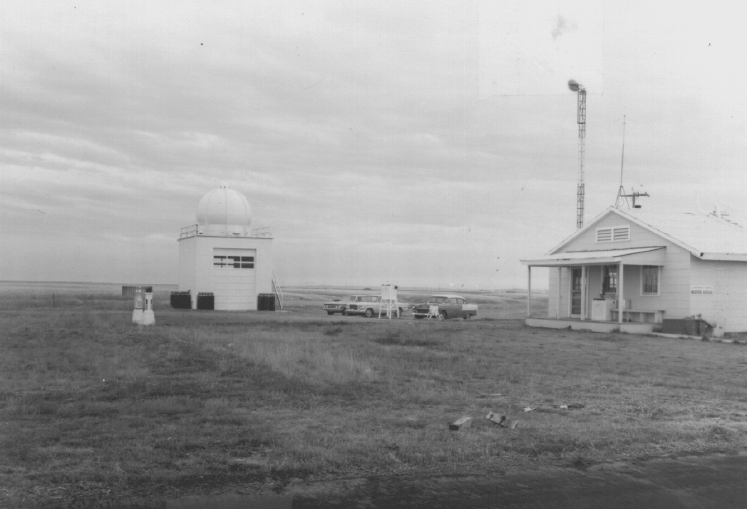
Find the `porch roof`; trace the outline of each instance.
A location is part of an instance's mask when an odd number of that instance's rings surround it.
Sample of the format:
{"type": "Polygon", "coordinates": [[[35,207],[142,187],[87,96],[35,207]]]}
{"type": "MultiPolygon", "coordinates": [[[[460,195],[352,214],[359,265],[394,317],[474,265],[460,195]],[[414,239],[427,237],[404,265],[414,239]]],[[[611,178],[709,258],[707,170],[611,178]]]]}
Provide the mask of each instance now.
{"type": "Polygon", "coordinates": [[[577,265],[595,265],[624,263],[634,265],[664,265],[664,246],[654,246],[650,247],[594,251],[564,252],[526,260],[521,260],[522,264],[530,266],[542,266],[547,267],[577,265]],[[643,256],[635,256],[643,253],[651,253],[643,256]],[[651,252],[660,251],[657,253],[651,252]]]}

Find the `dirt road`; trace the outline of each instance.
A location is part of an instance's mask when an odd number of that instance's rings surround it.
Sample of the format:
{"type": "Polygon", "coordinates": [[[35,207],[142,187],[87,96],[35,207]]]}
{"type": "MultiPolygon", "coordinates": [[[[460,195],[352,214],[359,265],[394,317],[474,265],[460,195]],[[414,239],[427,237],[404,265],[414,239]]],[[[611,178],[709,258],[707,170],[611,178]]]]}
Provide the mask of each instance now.
{"type": "Polygon", "coordinates": [[[293,497],[292,509],[339,508],[459,508],[586,509],[649,508],[666,509],[747,508],[747,452],[707,456],[605,464],[584,469],[562,469],[552,468],[520,473],[498,472],[477,475],[414,477],[391,477],[371,478],[364,481],[349,481],[302,487],[293,497]]]}
{"type": "Polygon", "coordinates": [[[235,494],[196,496],[167,500],[162,499],[105,501],[88,501],[61,507],[80,509],[104,507],[111,509],[157,508],[164,509],[370,509],[374,508],[441,509],[647,509],[744,509],[747,505],[747,450],[725,454],[609,463],[582,468],[542,468],[512,472],[499,471],[459,475],[438,475],[386,476],[356,479],[304,483],[288,486],[278,494],[269,492],[252,496],[235,494]]]}

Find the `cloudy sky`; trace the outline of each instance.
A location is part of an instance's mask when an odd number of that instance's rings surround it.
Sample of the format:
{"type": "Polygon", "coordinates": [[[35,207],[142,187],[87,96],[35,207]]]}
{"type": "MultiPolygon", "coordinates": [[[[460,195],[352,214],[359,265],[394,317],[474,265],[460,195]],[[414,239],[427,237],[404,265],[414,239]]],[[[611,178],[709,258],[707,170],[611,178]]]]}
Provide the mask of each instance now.
{"type": "Polygon", "coordinates": [[[715,199],[740,208],[747,192],[747,79],[743,65],[747,58],[746,10],[730,3],[685,3],[673,10],[664,2],[429,2],[252,2],[4,0],[0,3],[0,279],[140,283],[176,283],[179,229],[195,222],[196,205],[205,193],[223,183],[242,192],[253,206],[255,227],[270,227],[275,238],[275,269],[284,284],[381,284],[494,288],[525,286],[526,270],[517,260],[541,255],[575,230],[577,155],[576,97],[565,85],[571,77],[587,87],[586,221],[613,204],[619,183],[624,115],[626,119],[625,186],[650,193],[645,208],[710,208],[715,199]]]}

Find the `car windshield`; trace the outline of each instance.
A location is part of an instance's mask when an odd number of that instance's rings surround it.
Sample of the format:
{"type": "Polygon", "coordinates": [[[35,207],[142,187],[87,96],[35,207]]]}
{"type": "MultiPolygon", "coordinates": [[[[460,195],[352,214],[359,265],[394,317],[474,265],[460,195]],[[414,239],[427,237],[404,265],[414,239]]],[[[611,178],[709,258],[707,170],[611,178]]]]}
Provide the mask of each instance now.
{"type": "Polygon", "coordinates": [[[356,298],[356,296],[349,296],[348,299],[349,302],[355,302],[356,298]]]}

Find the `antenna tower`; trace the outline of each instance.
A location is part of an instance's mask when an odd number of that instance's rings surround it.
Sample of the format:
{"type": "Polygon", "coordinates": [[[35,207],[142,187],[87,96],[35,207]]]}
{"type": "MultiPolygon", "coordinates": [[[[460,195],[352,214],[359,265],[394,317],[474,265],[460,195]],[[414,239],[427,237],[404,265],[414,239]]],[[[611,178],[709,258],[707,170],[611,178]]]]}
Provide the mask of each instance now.
{"type": "Polygon", "coordinates": [[[577,113],[578,135],[578,146],[579,174],[577,188],[576,225],[578,229],[583,228],[584,218],[584,206],[585,196],[584,173],[585,140],[586,130],[586,92],[585,88],[574,80],[570,80],[567,85],[571,91],[577,92],[577,113]]]}

